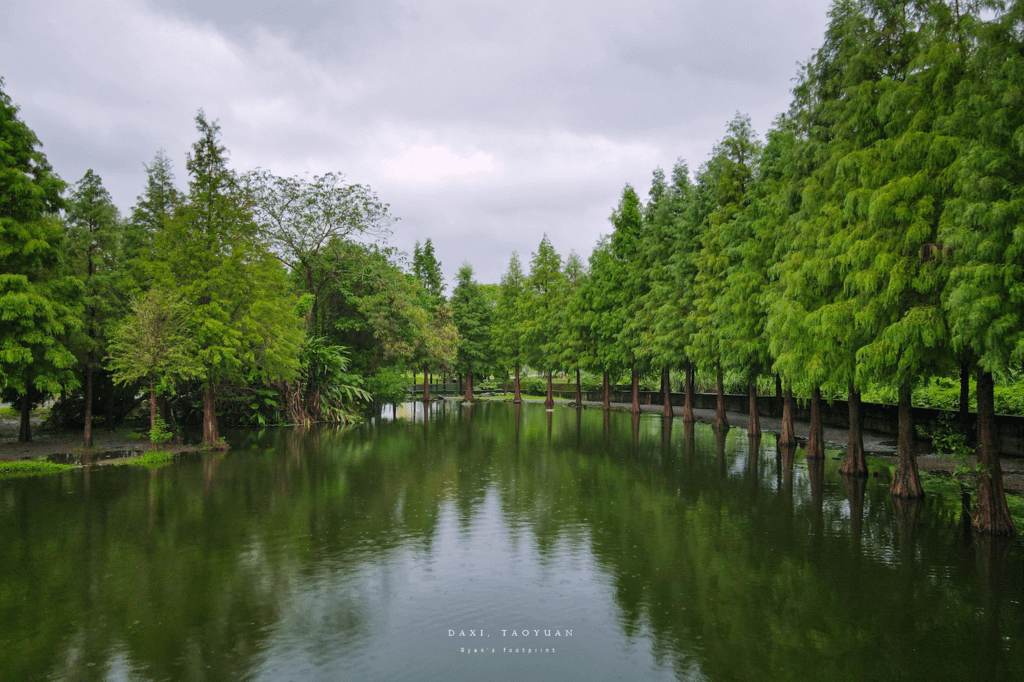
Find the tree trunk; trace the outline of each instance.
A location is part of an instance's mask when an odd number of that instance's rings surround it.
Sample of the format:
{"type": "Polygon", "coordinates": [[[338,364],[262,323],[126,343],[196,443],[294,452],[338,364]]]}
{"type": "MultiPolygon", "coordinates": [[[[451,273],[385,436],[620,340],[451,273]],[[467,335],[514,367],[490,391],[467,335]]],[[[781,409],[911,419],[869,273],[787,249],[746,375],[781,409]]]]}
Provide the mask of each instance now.
{"type": "Polygon", "coordinates": [[[426,364],[424,364],[423,375],[423,396],[422,398],[424,403],[428,403],[430,399],[428,373],[426,364]]]}
{"type": "Polygon", "coordinates": [[[580,368],[576,368],[576,401],[577,407],[582,406],[581,375],[580,368]]]}
{"type": "Polygon", "coordinates": [[[820,404],[821,402],[821,395],[820,386],[813,389],[812,395],[810,423],[806,455],[807,459],[824,459],[823,429],[820,404]]]}
{"type": "Polygon", "coordinates": [[[473,377],[472,372],[468,372],[467,377],[464,398],[466,402],[472,402],[474,398],[473,391],[473,377]]]}
{"type": "Polygon", "coordinates": [[[670,369],[667,366],[662,369],[662,387],[663,409],[663,417],[672,417],[674,413],[671,401],[670,369]]]}
{"type": "Polygon", "coordinates": [[[640,413],[638,376],[638,371],[634,368],[631,373],[631,413],[636,414],[640,413]]]}
{"type": "Polygon", "coordinates": [[[905,382],[898,387],[898,409],[899,413],[898,422],[898,453],[899,457],[890,491],[891,495],[902,498],[920,498],[924,496],[915,456],[913,452],[914,430],[911,409],[912,405],[911,396],[911,386],[905,382]]]}
{"type": "Polygon", "coordinates": [[[170,424],[170,421],[168,413],[167,400],[165,396],[161,395],[157,399],[160,416],[166,424],[170,424]]]}
{"type": "Polygon", "coordinates": [[[203,399],[204,405],[203,430],[203,444],[209,447],[214,447],[219,439],[218,427],[215,406],[215,386],[212,378],[209,378],[204,389],[203,399]]]}
{"type": "Polygon", "coordinates": [[[717,369],[716,386],[717,394],[716,409],[716,413],[713,424],[714,431],[727,430],[729,426],[724,403],[724,384],[723,375],[720,364],[717,369]]]}
{"type": "Polygon", "coordinates": [[[695,418],[693,409],[694,377],[694,370],[692,362],[688,360],[686,366],[684,391],[685,397],[684,402],[683,419],[684,423],[691,423],[695,422],[695,418]]]}
{"type": "Polygon", "coordinates": [[[762,434],[759,418],[758,409],[757,390],[755,382],[748,383],[749,404],[748,437],[760,438],[762,434]]]}
{"type": "Polygon", "coordinates": [[[513,403],[518,404],[522,403],[522,400],[520,390],[520,367],[518,363],[515,366],[514,394],[513,403]]]}
{"type": "Polygon", "coordinates": [[[610,410],[610,379],[609,372],[605,371],[603,374],[603,410],[608,411],[610,410]]]}
{"type": "Polygon", "coordinates": [[[791,448],[796,445],[796,440],[793,422],[793,399],[791,387],[787,387],[784,392],[782,418],[782,424],[780,438],[780,445],[786,447],[791,448]]]}
{"type": "Polygon", "coordinates": [[[777,373],[775,375],[775,399],[773,409],[773,416],[777,417],[781,416],[784,408],[783,405],[783,394],[781,376],[777,373]]]}
{"type": "Polygon", "coordinates": [[[544,404],[547,409],[552,409],[554,404],[553,396],[552,379],[552,373],[549,371],[547,374],[547,392],[545,402],[544,404]]]}
{"type": "Polygon", "coordinates": [[[150,433],[152,434],[156,427],[157,407],[154,380],[151,378],[149,382],[150,396],[150,433]]]}
{"type": "Polygon", "coordinates": [[[1003,486],[995,426],[994,401],[994,381],[991,373],[978,369],[976,389],[978,421],[978,443],[976,452],[978,467],[980,474],[976,492],[977,501],[972,518],[975,525],[980,532],[996,535],[1016,536],[1016,530],[1008,509],[1003,486]]]}
{"type": "Polygon", "coordinates": [[[959,409],[959,422],[961,433],[968,436],[970,427],[969,394],[970,368],[970,364],[968,360],[964,359],[960,365],[960,386],[959,409]]]}
{"type": "Polygon", "coordinates": [[[83,435],[84,447],[89,448],[93,447],[92,426],[93,379],[93,368],[91,360],[92,355],[90,351],[87,359],[86,366],[85,399],[84,433],[83,435]]]}
{"type": "Polygon", "coordinates": [[[849,419],[849,431],[848,442],[845,460],[840,469],[841,474],[860,477],[866,477],[868,473],[864,450],[861,411],[861,394],[851,386],[848,393],[849,419]]]}
{"type": "Polygon", "coordinates": [[[31,423],[31,401],[27,391],[21,398],[21,414],[19,434],[19,442],[25,443],[32,442],[31,423]]]}

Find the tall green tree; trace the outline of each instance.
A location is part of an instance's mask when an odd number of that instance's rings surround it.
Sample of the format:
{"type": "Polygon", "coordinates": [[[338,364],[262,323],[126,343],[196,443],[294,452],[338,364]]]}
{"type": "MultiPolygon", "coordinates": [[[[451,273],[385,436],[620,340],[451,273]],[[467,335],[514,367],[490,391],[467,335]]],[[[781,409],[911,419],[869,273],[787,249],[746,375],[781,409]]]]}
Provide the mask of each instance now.
{"type": "Polygon", "coordinates": [[[82,360],[84,397],[84,423],[83,436],[84,446],[88,448],[93,446],[94,374],[105,354],[109,328],[124,312],[123,294],[125,287],[121,240],[123,235],[122,224],[118,211],[108,191],[104,188],[101,178],[90,169],[75,186],[67,203],[66,220],[67,229],[66,252],[69,271],[83,283],[82,333],[77,343],[82,360]]]}
{"type": "Polygon", "coordinates": [[[514,402],[521,403],[520,388],[520,373],[524,361],[523,318],[524,310],[525,280],[518,253],[513,251],[507,269],[500,282],[492,330],[493,336],[493,344],[497,361],[506,370],[511,369],[514,373],[514,402]]]}
{"type": "Polygon", "coordinates": [[[203,443],[213,448],[219,439],[216,405],[218,383],[284,380],[297,375],[299,350],[302,339],[301,321],[294,313],[294,301],[287,295],[283,269],[262,240],[235,174],[227,167],[227,152],[220,142],[218,125],[200,111],[195,120],[200,135],[186,161],[190,177],[188,197],[157,237],[153,271],[158,285],[180,292],[188,311],[188,323],[196,342],[204,396],[203,443]]]}
{"type": "Polygon", "coordinates": [[[552,373],[560,367],[560,349],[558,345],[558,327],[562,287],[564,281],[561,258],[545,234],[531,260],[531,267],[524,298],[523,335],[527,361],[531,368],[542,371],[547,377],[548,390],[545,404],[549,409],[553,406],[552,373]]]}
{"type": "Polygon", "coordinates": [[[1024,85],[1024,43],[1019,28],[1024,18],[1024,4],[1014,1],[992,21],[978,26],[971,17],[963,18],[965,33],[977,36],[977,51],[971,55],[953,119],[964,144],[956,165],[956,197],[946,203],[940,234],[941,249],[935,254],[953,264],[943,301],[954,351],[972,355],[977,361],[977,458],[979,473],[973,520],[979,531],[1001,535],[1017,534],[1006,503],[994,420],[994,376],[1020,367],[1024,357],[1024,239],[1020,227],[1024,222],[1024,154],[1020,146],[1024,117],[1020,94],[1024,85]]]}
{"type": "Polygon", "coordinates": [[[701,233],[701,248],[697,263],[694,306],[691,316],[695,330],[686,352],[701,365],[716,368],[718,400],[714,424],[716,429],[728,428],[724,405],[723,363],[727,362],[728,320],[729,313],[725,298],[730,270],[738,259],[738,250],[743,241],[745,231],[736,228],[735,221],[747,208],[752,198],[751,192],[756,166],[762,147],[753,130],[748,116],[738,114],[727,126],[727,135],[714,149],[711,158],[698,174],[698,186],[705,212],[701,233]]]}
{"type": "Polygon", "coordinates": [[[650,287],[650,269],[644,258],[643,240],[645,227],[642,203],[634,188],[627,184],[610,219],[614,228],[610,238],[611,253],[614,259],[613,275],[616,282],[612,290],[616,296],[616,306],[620,312],[622,324],[616,327],[616,349],[621,365],[631,371],[632,412],[639,413],[639,378],[650,366],[651,355],[649,347],[644,344],[645,327],[641,314],[644,297],[650,287]]]}
{"type": "Polygon", "coordinates": [[[65,185],[53,171],[41,149],[41,144],[35,134],[18,116],[18,109],[3,89],[3,82],[0,78],[0,388],[7,399],[14,398],[21,404],[20,441],[31,441],[30,412],[34,396],[53,394],[75,386],[75,359],[68,347],[68,335],[82,325],[77,315],[82,286],[74,278],[62,276],[61,253],[63,230],[56,214],[63,206],[61,195],[65,185]]]}
{"type": "Polygon", "coordinates": [[[466,375],[465,397],[467,401],[473,401],[473,375],[489,370],[493,364],[492,346],[491,342],[494,311],[479,283],[474,280],[472,266],[465,262],[458,272],[456,285],[452,293],[451,305],[453,321],[458,330],[460,338],[458,346],[457,368],[466,375]]]}

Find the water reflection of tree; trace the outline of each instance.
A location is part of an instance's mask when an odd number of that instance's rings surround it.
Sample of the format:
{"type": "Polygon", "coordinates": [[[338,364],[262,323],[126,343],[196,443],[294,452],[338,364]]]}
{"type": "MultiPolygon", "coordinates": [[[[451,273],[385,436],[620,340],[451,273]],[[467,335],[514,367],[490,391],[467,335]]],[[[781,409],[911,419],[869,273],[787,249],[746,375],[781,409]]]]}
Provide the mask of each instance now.
{"type": "Polygon", "coordinates": [[[1021,588],[1021,573],[1004,568],[1009,560],[978,545],[951,564],[948,551],[960,532],[953,514],[926,500],[910,531],[882,484],[847,491],[831,458],[821,461],[820,481],[789,451],[778,452],[781,484],[762,481],[742,429],[720,442],[706,424],[665,431],[663,422],[642,418],[636,434],[629,414],[519,408],[483,403],[473,408],[472,422],[445,414],[408,430],[401,423],[364,427],[354,432],[282,430],[236,438],[232,452],[212,466],[199,458],[154,471],[91,470],[88,510],[82,504],[85,477],[77,474],[5,484],[8,505],[0,507],[0,616],[0,669],[13,680],[47,676],[101,680],[105,664],[120,654],[148,677],[184,679],[209,665],[208,679],[228,679],[257,665],[272,626],[310,637],[315,635],[313,612],[350,641],[366,635],[374,605],[345,589],[305,616],[296,586],[322,572],[329,557],[331,575],[341,577],[363,565],[385,563],[396,550],[431,552],[444,509],[454,507],[460,532],[469,533],[493,490],[513,542],[530,542],[544,565],[567,547],[591,552],[614,588],[623,630],[629,637],[650,631],[656,656],[671,663],[683,677],[698,664],[709,679],[797,679],[884,679],[896,659],[913,662],[920,673],[947,680],[973,659],[970,677],[990,672],[963,651],[988,651],[1003,669],[1021,675],[1021,643],[1000,636],[1024,630],[1021,609],[1005,596],[1021,588]],[[893,624],[906,624],[907,612],[914,620],[894,638],[893,624]],[[788,510],[792,523],[779,523],[779,509],[788,510]],[[48,605],[30,613],[21,603],[48,605]],[[908,556],[915,577],[906,579],[908,556]],[[727,461],[745,463],[730,472],[727,461]]]}

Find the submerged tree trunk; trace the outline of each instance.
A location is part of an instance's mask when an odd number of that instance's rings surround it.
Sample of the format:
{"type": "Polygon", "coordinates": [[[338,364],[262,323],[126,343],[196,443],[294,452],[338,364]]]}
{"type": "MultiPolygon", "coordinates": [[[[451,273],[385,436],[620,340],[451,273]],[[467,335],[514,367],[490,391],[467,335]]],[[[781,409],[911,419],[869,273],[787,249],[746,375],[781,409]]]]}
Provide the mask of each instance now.
{"type": "Polygon", "coordinates": [[[890,490],[891,495],[902,498],[919,498],[924,496],[913,448],[914,435],[912,415],[911,386],[907,383],[902,383],[898,389],[898,460],[890,490]]]}
{"type": "Polygon", "coordinates": [[[759,418],[758,411],[757,388],[754,382],[748,383],[749,407],[748,432],[748,437],[760,438],[762,434],[759,418]]]}
{"type": "Polygon", "coordinates": [[[20,415],[19,442],[25,443],[32,442],[31,423],[31,401],[27,392],[20,397],[20,415]]]}
{"type": "Polygon", "coordinates": [[[631,373],[631,412],[634,414],[640,414],[638,375],[638,371],[634,368],[631,373]]]}
{"type": "Polygon", "coordinates": [[[796,444],[795,433],[793,423],[793,402],[792,389],[788,387],[784,390],[782,420],[782,424],[780,438],[780,445],[786,447],[793,448],[796,444]]]}
{"type": "Polygon", "coordinates": [[[92,426],[93,381],[92,353],[90,352],[87,359],[86,366],[85,397],[84,431],[83,435],[84,447],[89,448],[93,447],[92,426]]]}
{"type": "Polygon", "coordinates": [[[821,402],[821,394],[820,387],[814,387],[812,394],[811,411],[809,431],[806,456],[809,459],[824,459],[823,429],[820,404],[821,402]]]}
{"type": "Polygon", "coordinates": [[[980,472],[976,493],[977,502],[972,517],[974,523],[980,532],[996,535],[1005,535],[1016,536],[1015,526],[1009,512],[1004,492],[995,425],[994,404],[994,381],[991,373],[978,369],[976,392],[978,412],[978,443],[976,452],[978,468],[980,472]]]}
{"type": "Polygon", "coordinates": [[[554,404],[553,396],[552,377],[552,372],[549,371],[547,374],[547,392],[545,402],[544,404],[547,409],[552,409],[554,404]]]}
{"type": "Polygon", "coordinates": [[[713,427],[716,431],[729,429],[729,425],[724,404],[724,385],[723,374],[720,365],[717,367],[716,388],[717,392],[716,413],[713,424],[713,427]]]}
{"type": "Polygon", "coordinates": [[[426,364],[424,364],[423,391],[423,396],[422,398],[425,403],[429,402],[430,398],[429,389],[429,384],[428,373],[426,364]]]}
{"type": "Polygon", "coordinates": [[[673,409],[671,401],[670,371],[667,366],[662,369],[662,387],[663,409],[663,416],[668,417],[673,417],[673,409]]]}
{"type": "Polygon", "coordinates": [[[204,388],[203,399],[204,405],[203,428],[203,444],[208,447],[215,447],[219,438],[218,427],[215,406],[215,385],[211,377],[204,388]]]}
{"type": "Polygon", "coordinates": [[[847,448],[845,460],[840,469],[841,474],[852,476],[866,477],[868,473],[863,442],[863,431],[861,413],[861,394],[851,386],[848,393],[849,421],[849,431],[847,448]]]}
{"type": "Polygon", "coordinates": [[[694,370],[692,362],[688,360],[686,366],[684,392],[685,397],[684,402],[683,419],[684,423],[693,423],[695,419],[693,408],[694,370]]]}
{"type": "Polygon", "coordinates": [[[468,402],[472,402],[474,398],[473,389],[473,377],[472,372],[468,372],[466,381],[464,399],[468,402]]]}
{"type": "Polygon", "coordinates": [[[605,371],[603,374],[603,410],[608,411],[610,410],[610,379],[609,372],[605,371]]]}
{"type": "Polygon", "coordinates": [[[515,369],[514,394],[513,403],[518,404],[522,403],[522,400],[520,390],[520,366],[516,362],[515,369]]]}
{"type": "Polygon", "coordinates": [[[577,407],[582,406],[581,376],[580,368],[576,368],[576,403],[577,407]]]}

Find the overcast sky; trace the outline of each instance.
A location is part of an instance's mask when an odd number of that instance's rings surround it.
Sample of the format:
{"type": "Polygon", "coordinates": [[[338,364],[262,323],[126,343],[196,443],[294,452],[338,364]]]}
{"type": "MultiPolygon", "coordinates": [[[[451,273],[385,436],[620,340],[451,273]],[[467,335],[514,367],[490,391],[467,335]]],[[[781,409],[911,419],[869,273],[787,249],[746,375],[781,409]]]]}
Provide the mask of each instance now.
{"type": "Polygon", "coordinates": [[[8,0],[0,24],[0,75],[26,123],[35,130],[51,163],[64,179],[74,183],[89,167],[100,175],[122,211],[130,210],[145,183],[144,165],[162,148],[173,160],[179,185],[186,186],[185,155],[197,136],[193,119],[199,107],[219,122],[236,171],[262,167],[280,175],[342,171],[350,181],[369,184],[399,219],[389,243],[411,254],[414,242],[432,238],[449,281],[463,261],[471,262],[481,282],[497,282],[515,249],[526,264],[545,232],[563,258],[572,249],[586,259],[598,237],[611,231],[608,217],[628,181],[646,198],[653,168],[670,169],[679,157],[696,171],[737,111],[749,114],[760,135],[789,104],[796,68],[820,44],[827,19],[828,1],[688,0],[646,2],[429,0],[355,2],[246,0],[8,0]]]}

